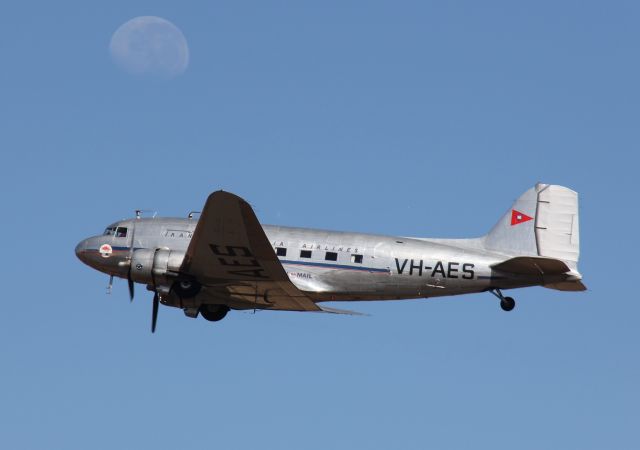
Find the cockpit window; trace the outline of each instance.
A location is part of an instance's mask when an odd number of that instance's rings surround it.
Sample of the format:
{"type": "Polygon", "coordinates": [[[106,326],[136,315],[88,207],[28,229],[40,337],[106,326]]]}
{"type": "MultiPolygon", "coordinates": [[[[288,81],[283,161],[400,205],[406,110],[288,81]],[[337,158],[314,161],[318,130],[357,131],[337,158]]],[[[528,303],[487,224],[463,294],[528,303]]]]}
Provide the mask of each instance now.
{"type": "Polygon", "coordinates": [[[105,236],[114,235],[115,233],[115,227],[109,227],[105,229],[104,234],[105,236]]]}
{"type": "Polygon", "coordinates": [[[115,232],[115,237],[117,237],[122,238],[127,236],[127,228],[125,227],[117,227],[116,231],[115,232]]]}

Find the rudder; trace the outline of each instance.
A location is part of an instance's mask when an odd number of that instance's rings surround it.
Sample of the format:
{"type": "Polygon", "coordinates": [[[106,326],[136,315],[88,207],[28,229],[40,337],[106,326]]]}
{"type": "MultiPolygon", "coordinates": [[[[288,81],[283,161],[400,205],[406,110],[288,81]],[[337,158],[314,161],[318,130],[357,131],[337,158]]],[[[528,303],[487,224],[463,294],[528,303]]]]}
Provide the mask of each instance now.
{"type": "Polygon", "coordinates": [[[539,255],[559,259],[577,264],[579,257],[579,228],[578,193],[565,187],[556,185],[546,185],[538,194],[538,208],[535,227],[539,255]]]}

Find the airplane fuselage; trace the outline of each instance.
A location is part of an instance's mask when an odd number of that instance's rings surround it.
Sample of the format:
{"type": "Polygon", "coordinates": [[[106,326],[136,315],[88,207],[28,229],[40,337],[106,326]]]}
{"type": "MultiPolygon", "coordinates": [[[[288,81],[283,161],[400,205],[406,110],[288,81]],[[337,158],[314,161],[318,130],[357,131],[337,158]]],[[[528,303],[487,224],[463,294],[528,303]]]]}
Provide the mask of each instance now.
{"type": "MultiPolygon", "coordinates": [[[[506,255],[488,252],[482,247],[482,239],[432,239],[400,237],[267,225],[263,229],[292,283],[316,301],[390,300],[435,297],[486,291],[493,288],[509,288],[534,285],[538,281],[525,277],[518,279],[503,277],[489,266],[504,260],[506,255]]],[[[76,253],[85,263],[105,273],[123,278],[127,277],[128,263],[132,250],[163,248],[178,252],[186,252],[197,223],[197,219],[167,218],[142,218],[121,221],[108,227],[114,232],[86,239],[77,246],[76,253]],[[127,230],[119,237],[115,230],[127,230]]]]}

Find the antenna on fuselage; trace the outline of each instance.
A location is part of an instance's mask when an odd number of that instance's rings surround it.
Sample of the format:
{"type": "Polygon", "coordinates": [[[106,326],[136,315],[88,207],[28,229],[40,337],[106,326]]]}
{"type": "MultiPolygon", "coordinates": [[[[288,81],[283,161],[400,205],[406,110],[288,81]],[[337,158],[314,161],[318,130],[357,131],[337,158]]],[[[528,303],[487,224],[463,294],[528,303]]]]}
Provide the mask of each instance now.
{"type": "Polygon", "coordinates": [[[141,219],[143,214],[148,213],[152,213],[152,218],[155,218],[159,212],[152,210],[136,209],[135,212],[135,218],[137,219],[141,219]]]}
{"type": "Polygon", "coordinates": [[[190,211],[188,214],[188,219],[193,219],[194,215],[196,214],[200,215],[201,213],[201,211],[190,211]]]}

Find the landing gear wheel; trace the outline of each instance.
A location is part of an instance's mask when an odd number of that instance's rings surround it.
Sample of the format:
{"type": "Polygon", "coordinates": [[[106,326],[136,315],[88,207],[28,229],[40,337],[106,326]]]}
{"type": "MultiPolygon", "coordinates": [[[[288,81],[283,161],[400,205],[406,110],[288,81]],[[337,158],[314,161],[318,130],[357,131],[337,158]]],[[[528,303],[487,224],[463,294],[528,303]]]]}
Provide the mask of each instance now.
{"type": "Polygon", "coordinates": [[[206,320],[214,322],[222,320],[226,316],[230,309],[227,305],[203,305],[200,309],[200,313],[206,320]]]}
{"type": "Polygon", "coordinates": [[[510,311],[514,309],[515,305],[515,300],[511,297],[505,297],[501,299],[500,304],[501,308],[505,311],[510,311]]]}
{"type": "Polygon", "coordinates": [[[177,281],[173,284],[173,291],[181,298],[191,298],[197,295],[201,288],[200,284],[193,280],[185,279],[177,281]]]}

